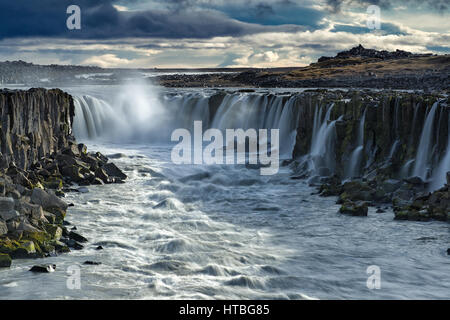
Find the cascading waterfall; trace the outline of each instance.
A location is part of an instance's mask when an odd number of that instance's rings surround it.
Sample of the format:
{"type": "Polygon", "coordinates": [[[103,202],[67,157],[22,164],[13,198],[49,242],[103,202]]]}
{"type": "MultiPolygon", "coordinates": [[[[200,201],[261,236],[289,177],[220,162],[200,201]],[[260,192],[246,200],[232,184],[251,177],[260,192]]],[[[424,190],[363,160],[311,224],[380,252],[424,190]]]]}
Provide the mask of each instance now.
{"type": "Polygon", "coordinates": [[[400,140],[396,140],[392,146],[388,156],[388,160],[391,160],[396,151],[399,144],[400,144],[400,140]]]}
{"type": "MultiPolygon", "coordinates": [[[[74,95],[75,115],[73,126],[74,133],[80,140],[95,139],[116,142],[147,143],[170,143],[170,135],[174,129],[182,127],[192,131],[193,121],[202,121],[204,131],[210,128],[227,129],[280,129],[280,154],[282,158],[291,158],[296,140],[297,128],[302,107],[299,103],[299,94],[279,95],[271,93],[254,93],[240,92],[228,93],[204,90],[155,92],[151,86],[129,86],[111,96],[99,98],[87,95],[74,95]]],[[[433,166],[431,188],[436,189],[445,183],[446,172],[450,171],[449,146],[439,160],[436,154],[438,142],[443,137],[436,137],[435,123],[437,115],[438,103],[436,102],[429,108],[423,127],[415,159],[407,160],[399,172],[399,177],[418,176],[426,180],[433,166]]],[[[337,172],[335,154],[336,136],[336,124],[343,116],[331,121],[331,114],[334,108],[334,103],[320,107],[315,105],[309,152],[298,161],[305,171],[320,176],[326,176],[337,172]]],[[[367,109],[361,114],[355,146],[344,168],[344,177],[349,179],[361,175],[362,163],[364,151],[367,147],[367,153],[375,155],[375,150],[369,145],[365,146],[364,130],[367,109]]],[[[400,137],[400,104],[396,103],[394,119],[394,134],[398,137],[393,143],[384,161],[390,162],[405,142],[400,137]]],[[[413,128],[419,126],[418,116],[419,104],[414,105],[413,128]]],[[[405,143],[414,143],[410,135],[405,143]]],[[[441,110],[439,117],[449,114],[441,110]]]]}
{"type": "Polygon", "coordinates": [[[449,118],[448,133],[448,141],[445,154],[439,165],[434,171],[432,179],[431,188],[430,192],[438,189],[443,186],[446,182],[446,173],[450,171],[450,120],[449,118]]]}
{"type": "Polygon", "coordinates": [[[336,120],[330,121],[330,117],[334,106],[333,102],[329,107],[322,122],[321,123],[322,112],[322,108],[318,111],[316,107],[315,113],[311,145],[309,157],[309,170],[311,170],[317,174],[322,175],[323,173],[321,168],[328,168],[328,174],[335,171],[334,150],[335,126],[336,120]]]}
{"type": "Polygon", "coordinates": [[[358,134],[357,145],[350,157],[349,164],[346,171],[346,177],[351,178],[356,177],[359,173],[361,165],[364,147],[364,130],[366,114],[367,108],[363,114],[360,120],[358,134]]]}
{"type": "Polygon", "coordinates": [[[427,116],[422,132],[419,145],[418,147],[414,165],[413,175],[419,177],[423,180],[426,180],[428,176],[428,165],[430,157],[430,151],[433,145],[433,131],[436,109],[437,111],[438,102],[435,102],[427,116]]]}
{"type": "Polygon", "coordinates": [[[190,92],[179,94],[159,94],[154,92],[147,86],[135,86],[127,88],[109,103],[107,101],[86,95],[74,97],[75,105],[74,134],[80,139],[101,139],[124,142],[170,142],[170,133],[177,128],[193,129],[193,121],[202,121],[204,130],[211,128],[215,128],[223,130],[230,129],[279,129],[280,147],[280,157],[285,158],[291,158],[293,149],[295,144],[296,130],[299,114],[295,95],[288,97],[282,95],[238,93],[226,94],[215,113],[211,115],[210,100],[213,95],[202,92],[190,92]]]}

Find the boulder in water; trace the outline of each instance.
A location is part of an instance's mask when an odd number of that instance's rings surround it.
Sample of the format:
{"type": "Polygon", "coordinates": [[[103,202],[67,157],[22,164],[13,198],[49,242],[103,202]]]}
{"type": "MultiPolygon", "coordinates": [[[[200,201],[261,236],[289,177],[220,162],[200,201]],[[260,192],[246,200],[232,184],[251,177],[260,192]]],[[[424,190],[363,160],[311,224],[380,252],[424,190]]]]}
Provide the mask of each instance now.
{"type": "Polygon", "coordinates": [[[56,265],[54,264],[51,264],[47,265],[36,265],[32,267],[29,271],[39,273],[50,273],[55,271],[56,267],[56,265]]]}
{"type": "Polygon", "coordinates": [[[415,185],[424,185],[425,183],[420,177],[416,176],[415,176],[413,177],[412,177],[404,179],[405,182],[415,185]]]}
{"type": "Polygon", "coordinates": [[[106,173],[109,177],[112,177],[119,180],[123,180],[127,179],[127,175],[126,175],[113,163],[106,163],[102,168],[106,173]]]}
{"type": "Polygon", "coordinates": [[[88,240],[84,237],[77,233],[73,231],[72,230],[69,234],[69,238],[74,240],[78,242],[87,242],[88,240]]]}
{"type": "Polygon", "coordinates": [[[368,203],[366,202],[352,202],[348,201],[343,204],[340,209],[339,212],[343,214],[347,214],[353,216],[367,216],[368,212],[368,203]]]}
{"type": "Polygon", "coordinates": [[[10,267],[12,262],[11,257],[7,254],[0,253],[0,268],[8,268],[10,267]]]}

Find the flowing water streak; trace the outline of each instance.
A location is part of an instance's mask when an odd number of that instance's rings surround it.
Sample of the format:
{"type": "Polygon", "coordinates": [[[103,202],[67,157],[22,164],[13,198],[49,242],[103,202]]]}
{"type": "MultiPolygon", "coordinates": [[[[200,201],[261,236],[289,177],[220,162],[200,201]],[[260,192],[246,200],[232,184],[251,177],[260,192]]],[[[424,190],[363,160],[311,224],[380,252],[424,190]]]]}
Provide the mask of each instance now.
{"type": "Polygon", "coordinates": [[[357,142],[357,145],[351,155],[349,165],[348,165],[346,177],[348,178],[352,178],[358,175],[360,170],[361,165],[364,146],[364,129],[367,109],[366,108],[360,120],[359,127],[357,142]]]}
{"type": "Polygon", "coordinates": [[[446,182],[446,175],[450,170],[450,119],[448,119],[449,124],[448,127],[448,141],[447,145],[446,152],[438,167],[434,170],[432,181],[430,188],[430,192],[438,189],[443,186],[446,182]]]}
{"type": "Polygon", "coordinates": [[[397,149],[398,146],[400,142],[401,141],[397,139],[392,146],[388,156],[388,160],[391,160],[392,159],[394,154],[397,149]]]}
{"type": "Polygon", "coordinates": [[[423,180],[427,180],[428,170],[428,164],[430,157],[430,151],[433,144],[433,132],[435,117],[436,109],[437,111],[438,102],[435,102],[432,107],[426,118],[425,122],[421,136],[419,145],[417,151],[413,173],[414,176],[418,176],[423,180]]]}
{"type": "Polygon", "coordinates": [[[331,113],[334,107],[334,102],[329,107],[322,122],[321,123],[322,107],[318,112],[316,107],[314,120],[314,124],[309,158],[309,169],[318,174],[321,167],[327,168],[333,173],[335,169],[334,152],[334,140],[336,135],[335,128],[336,120],[330,121],[331,113]]]}

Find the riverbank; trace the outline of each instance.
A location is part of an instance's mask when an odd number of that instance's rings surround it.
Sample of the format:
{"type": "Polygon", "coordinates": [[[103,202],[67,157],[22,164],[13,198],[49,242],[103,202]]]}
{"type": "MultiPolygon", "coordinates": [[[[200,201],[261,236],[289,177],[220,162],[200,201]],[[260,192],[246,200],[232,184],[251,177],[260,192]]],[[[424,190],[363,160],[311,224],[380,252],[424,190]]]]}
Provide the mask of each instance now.
{"type": "Polygon", "coordinates": [[[126,175],[105,157],[99,153],[88,153],[85,145],[77,143],[72,134],[74,107],[72,97],[60,90],[31,89],[27,91],[13,90],[0,90],[1,140],[0,151],[0,267],[10,267],[12,259],[39,258],[81,249],[87,239],[76,232],[74,226],[68,227],[64,220],[69,206],[63,199],[66,192],[83,192],[83,186],[94,184],[121,183],[126,179],[126,175]]]}

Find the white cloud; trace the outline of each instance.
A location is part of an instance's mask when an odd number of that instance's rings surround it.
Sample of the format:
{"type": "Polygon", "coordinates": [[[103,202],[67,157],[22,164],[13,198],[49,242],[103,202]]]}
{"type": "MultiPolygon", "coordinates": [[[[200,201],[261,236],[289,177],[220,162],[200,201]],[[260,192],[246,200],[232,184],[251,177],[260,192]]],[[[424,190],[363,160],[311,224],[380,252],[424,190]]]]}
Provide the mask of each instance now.
{"type": "Polygon", "coordinates": [[[119,11],[129,11],[129,9],[127,7],[119,5],[113,5],[113,7],[119,11]]]}
{"type": "Polygon", "coordinates": [[[85,65],[93,65],[105,68],[112,67],[125,67],[131,63],[133,61],[127,60],[129,59],[118,58],[116,55],[112,54],[105,54],[103,55],[97,56],[93,56],[85,60],[80,64],[85,65]]]}

